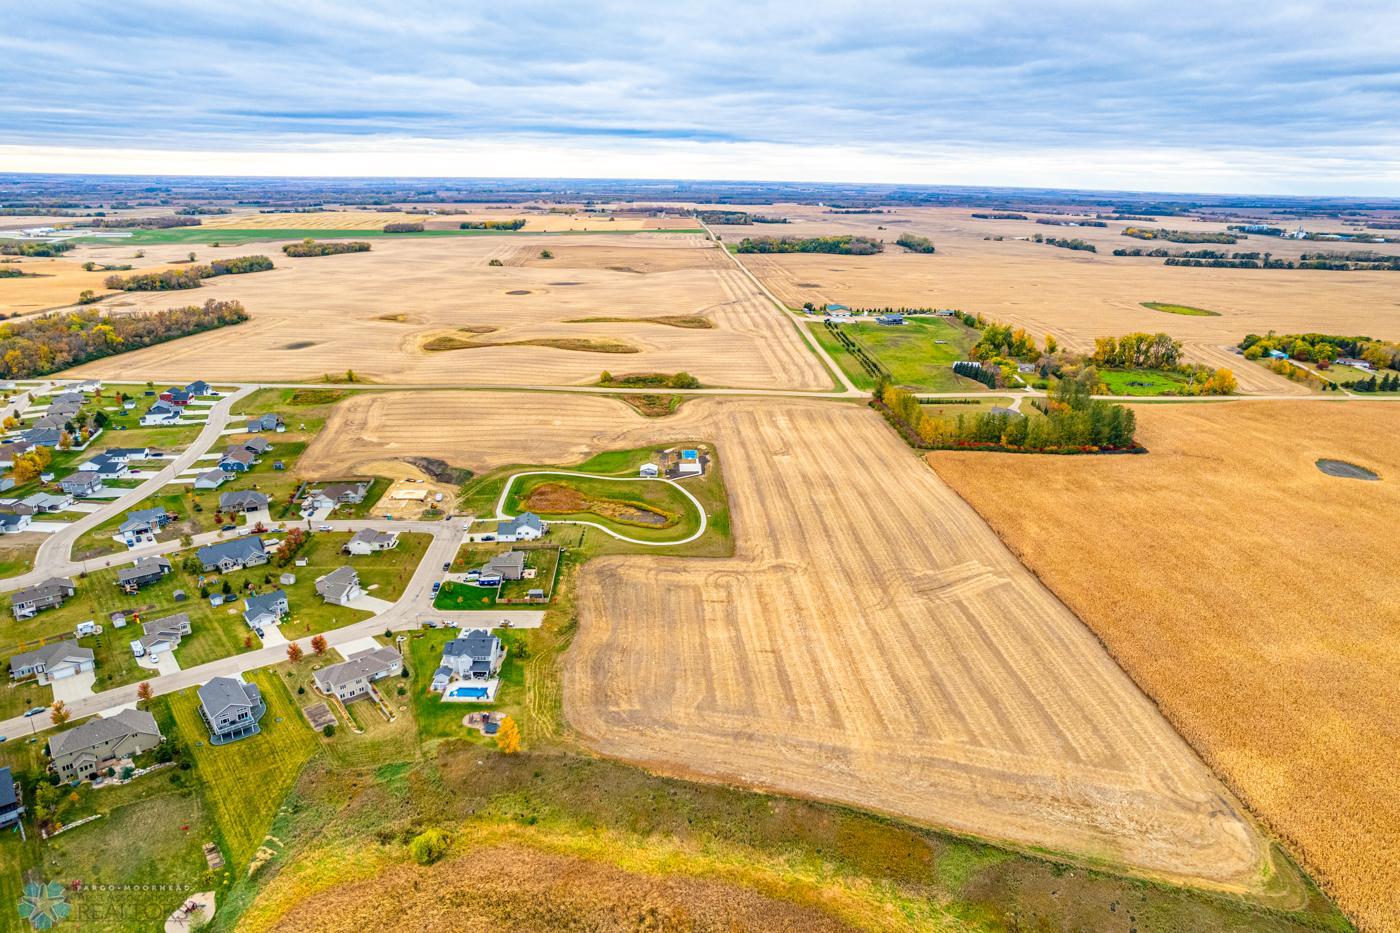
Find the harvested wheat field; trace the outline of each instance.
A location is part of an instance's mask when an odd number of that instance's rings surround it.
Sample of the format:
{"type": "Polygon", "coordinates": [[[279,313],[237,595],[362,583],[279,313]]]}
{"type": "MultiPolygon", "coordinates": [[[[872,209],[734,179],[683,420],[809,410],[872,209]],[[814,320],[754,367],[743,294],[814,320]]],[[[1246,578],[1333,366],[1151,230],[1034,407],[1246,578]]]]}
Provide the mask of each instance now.
{"type": "Polygon", "coordinates": [[[1044,847],[1167,875],[1245,889],[1257,883],[1264,854],[1259,838],[1219,784],[1076,619],[1017,562],[981,520],[909,452],[871,411],[851,405],[707,398],[690,401],[673,417],[645,420],[616,400],[547,394],[385,393],[343,402],[321,438],[304,455],[326,470],[354,464],[358,444],[387,445],[483,470],[509,463],[569,463],[596,451],[703,437],[716,444],[724,461],[738,554],[722,561],[635,557],[597,559],[579,577],[580,628],[564,664],[564,704],[569,723],[594,749],[672,773],[705,776],[837,801],[1028,846],[1044,847]],[[438,412],[435,428],[421,424],[421,410],[438,412]]]}
{"type": "MultiPolygon", "coordinates": [[[[605,370],[622,371],[617,354],[589,349],[621,344],[632,346],[624,371],[690,372],[706,385],[829,390],[833,382],[794,328],[738,270],[714,264],[724,258],[699,235],[640,234],[616,238],[611,249],[645,264],[647,256],[670,253],[673,270],[642,274],[598,268],[588,256],[570,266],[567,251],[597,238],[550,238],[560,257],[543,266],[490,266],[491,259],[507,260],[518,254],[520,241],[499,237],[376,240],[370,253],[289,259],[273,244],[237,248],[237,254],[265,253],[274,257],[274,271],[212,279],[197,291],[123,295],[132,308],[151,309],[210,298],[237,298],[253,316],[247,323],[87,364],[76,372],[108,378],[310,380],[352,369],[359,376],[381,382],[454,385],[590,384],[605,370]],[[666,315],[708,318],[712,328],[659,326],[651,319],[666,315]],[[456,336],[467,347],[445,352],[424,349],[431,340],[456,336]],[[601,317],[626,319],[568,323],[601,317]]],[[[110,262],[131,251],[89,246],[82,254],[110,262]]],[[[151,257],[184,258],[188,246],[146,247],[151,257]]],[[[199,259],[232,252],[199,248],[199,259]]]]}
{"type": "Polygon", "coordinates": [[[157,272],[173,267],[167,263],[148,265],[139,260],[133,262],[137,269],[115,273],[98,269],[90,272],[82,269],[82,261],[33,257],[0,257],[0,269],[16,269],[24,273],[23,277],[0,277],[0,313],[10,316],[75,305],[82,291],[89,290],[98,296],[116,294],[103,286],[104,280],[112,274],[128,275],[144,272],[157,272]]]}
{"type": "Polygon", "coordinates": [[[1400,514],[1400,405],[1377,403],[1260,402],[1247,404],[1138,406],[1139,436],[1152,453],[1138,457],[1074,458],[940,452],[928,457],[938,473],[976,508],[1040,577],[1085,620],[1182,733],[1321,878],[1345,909],[1371,929],[1400,928],[1400,653],[1400,578],[1396,571],[1394,517],[1400,514]],[[1379,482],[1330,477],[1314,465],[1322,457],[1342,460],[1379,473],[1379,482]]]}
{"type": "Polygon", "coordinates": [[[626,931],[650,929],[705,933],[830,933],[857,929],[819,910],[766,896],[742,885],[722,881],[634,872],[591,860],[508,845],[494,845],[430,867],[403,865],[388,867],[371,879],[345,882],[287,907],[280,917],[271,918],[256,909],[250,929],[294,928],[305,933],[336,933],[347,930],[418,931],[432,929],[487,933],[504,929],[548,933],[560,930],[626,931]]]}
{"type": "MultiPolygon", "coordinates": [[[[1050,333],[1071,349],[1090,350],[1096,337],[1138,331],[1166,331],[1185,343],[1189,359],[1219,365],[1231,361],[1244,391],[1302,395],[1307,390],[1241,360],[1216,355],[1250,332],[1329,332],[1400,339],[1400,293],[1395,272],[1336,272],[1166,267],[1161,258],[1113,257],[1113,248],[1202,248],[1202,244],[1157,243],[1122,236],[1126,222],[1108,220],[1106,228],[1046,226],[1027,221],[972,220],[968,209],[899,209],[888,215],[822,215],[818,209],[783,206],[764,211],[801,219],[794,224],[714,228],[727,241],[765,235],[859,234],[885,239],[885,253],[868,257],[812,254],[744,254],[737,257],[787,304],[838,302],[854,307],[909,306],[954,307],[1027,328],[1038,337],[1050,333]],[[931,237],[938,249],[934,255],[909,254],[892,242],[905,231],[931,237]],[[1095,255],[1027,241],[1032,234],[1088,240],[1098,248],[1095,255]],[[1218,311],[1218,318],[1168,314],[1141,306],[1144,301],[1170,302],[1218,311]]],[[[1255,236],[1218,249],[1268,251],[1283,259],[1328,246],[1255,236]]],[[[1165,220],[1157,224],[1137,224],[1214,232],[1224,230],[1223,224],[1165,220]]],[[[1376,251],[1400,252],[1396,244],[1375,245],[1376,251]]]]}
{"type": "Polygon", "coordinates": [[[524,218],[526,232],[617,231],[652,229],[662,226],[683,227],[691,224],[672,221],[660,225],[650,218],[609,219],[605,216],[548,212],[535,208],[526,208],[486,211],[467,209],[460,206],[447,206],[434,215],[401,211],[332,210],[303,213],[281,213],[237,212],[225,215],[212,215],[201,218],[203,227],[229,229],[347,229],[380,230],[387,223],[423,223],[426,229],[455,229],[464,221],[507,221],[524,218]]]}

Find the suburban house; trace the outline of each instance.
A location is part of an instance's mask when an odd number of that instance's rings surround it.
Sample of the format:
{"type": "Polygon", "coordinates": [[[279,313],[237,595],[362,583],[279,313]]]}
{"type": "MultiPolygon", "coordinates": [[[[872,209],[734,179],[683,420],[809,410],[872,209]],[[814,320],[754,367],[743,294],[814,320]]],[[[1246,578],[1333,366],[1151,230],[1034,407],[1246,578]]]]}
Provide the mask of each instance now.
{"type": "Polygon", "coordinates": [[[50,767],[64,780],[90,778],[121,761],[153,748],[161,742],[163,737],[152,714],[138,709],[124,709],[114,714],[90,721],[73,729],[54,735],[49,741],[50,767]]]}
{"type": "Polygon", "coordinates": [[[226,450],[219,463],[220,468],[228,472],[245,472],[251,468],[256,458],[253,452],[239,445],[230,445],[226,450]]]}
{"type": "Polygon", "coordinates": [[[185,387],[185,391],[192,397],[205,396],[210,396],[215,394],[212,386],[204,380],[198,380],[191,383],[185,387]]]}
{"type": "Polygon", "coordinates": [[[889,326],[892,325],[901,325],[905,323],[905,319],[903,315],[898,313],[880,314],[876,318],[877,324],[889,326]]]}
{"type": "Polygon", "coordinates": [[[35,429],[64,429],[74,414],[70,412],[65,411],[61,412],[48,412],[34,421],[31,427],[35,429]]]}
{"type": "Polygon", "coordinates": [[[504,658],[504,653],[499,639],[484,629],[464,630],[458,637],[447,642],[443,650],[440,666],[435,672],[430,688],[434,692],[443,692],[452,680],[489,680],[498,673],[504,658]]]}
{"type": "Polygon", "coordinates": [[[345,606],[365,593],[360,585],[357,572],[349,565],[338,568],[314,581],[316,590],[326,603],[345,606]]]}
{"type": "Polygon", "coordinates": [[[116,584],[128,593],[133,593],[145,586],[159,582],[173,570],[171,563],[167,558],[157,556],[138,559],[133,565],[123,568],[118,571],[116,584]]]}
{"type": "Polygon", "coordinates": [[[280,589],[263,594],[246,597],[243,618],[250,628],[257,629],[278,623],[289,611],[289,602],[284,591],[280,589]]]}
{"type": "Polygon", "coordinates": [[[216,543],[198,548],[196,555],[205,571],[216,571],[223,573],[267,563],[269,557],[261,537],[249,536],[216,543]]]}
{"type": "Polygon", "coordinates": [[[158,402],[153,405],[142,415],[139,423],[143,426],[163,426],[177,423],[181,416],[181,410],[176,406],[163,402],[158,402]]]}
{"type": "Polygon", "coordinates": [[[538,539],[546,533],[548,525],[535,514],[530,512],[526,512],[514,518],[498,523],[495,534],[497,540],[504,542],[526,541],[538,539]]]}
{"type": "Polygon", "coordinates": [[[345,551],[353,555],[362,556],[396,547],[398,540],[398,532],[383,532],[371,529],[362,529],[354,534],[344,547],[345,551]]]}
{"type": "Polygon", "coordinates": [[[65,600],[76,593],[76,585],[69,578],[52,578],[33,587],[17,590],[11,597],[11,610],[16,619],[27,619],[45,609],[61,606],[65,600]]]}
{"type": "Polygon", "coordinates": [[[197,690],[200,701],[200,713],[210,731],[210,743],[220,745],[260,733],[258,721],[266,711],[258,686],[229,677],[215,677],[197,690]]]}
{"type": "Polygon", "coordinates": [[[357,504],[363,502],[369,488],[370,484],[366,482],[342,482],[328,484],[316,491],[321,495],[336,504],[357,504]]]}
{"type": "Polygon", "coordinates": [[[169,515],[163,508],[152,508],[131,511],[119,527],[118,532],[125,544],[130,548],[155,542],[157,533],[169,522],[169,515]]]}
{"type": "Polygon", "coordinates": [[[48,428],[41,429],[31,429],[23,432],[20,436],[21,440],[30,447],[43,446],[57,448],[61,441],[63,433],[60,429],[48,428]]]}
{"type": "Polygon", "coordinates": [[[24,811],[19,795],[19,790],[13,778],[10,768],[7,766],[0,769],[0,829],[8,828],[19,823],[24,811]]]}
{"type": "Polygon", "coordinates": [[[76,497],[88,497],[103,488],[103,477],[93,470],[81,470],[61,480],[59,485],[63,492],[76,497]]]}
{"type": "Polygon", "coordinates": [[[242,442],[241,446],[256,455],[260,455],[271,450],[273,445],[264,438],[259,437],[255,437],[242,442]]]}
{"type": "Polygon", "coordinates": [[[28,452],[33,449],[33,445],[21,442],[11,443],[0,444],[0,467],[12,467],[14,463],[14,458],[28,452]]]}
{"type": "Polygon", "coordinates": [[[34,676],[39,685],[45,685],[55,680],[61,680],[84,672],[93,671],[95,663],[93,650],[79,646],[75,640],[68,639],[16,655],[10,659],[10,677],[16,680],[34,676]]]}
{"type": "Polygon", "coordinates": [[[230,478],[228,473],[219,468],[214,468],[196,476],[193,485],[196,490],[209,489],[215,489],[230,478]]]}
{"type": "Polygon", "coordinates": [[[252,419],[246,424],[246,431],[250,433],[271,432],[281,432],[286,430],[282,417],[275,413],[268,413],[252,419]]]}
{"type": "Polygon", "coordinates": [[[188,405],[192,397],[191,393],[184,389],[176,387],[172,387],[162,392],[158,395],[159,400],[173,406],[180,407],[184,407],[188,405]]]}
{"type": "Polygon", "coordinates": [[[108,479],[124,476],[129,472],[128,465],[133,461],[148,459],[149,448],[109,448],[82,465],[81,469],[93,469],[108,479]]]}
{"type": "Polygon", "coordinates": [[[191,623],[187,613],[179,613],[142,624],[143,635],[140,639],[132,641],[131,646],[135,657],[150,655],[154,657],[173,650],[179,647],[182,637],[191,633],[191,623]]]}
{"type": "Polygon", "coordinates": [[[226,512],[236,512],[249,513],[267,509],[269,501],[265,494],[250,490],[241,490],[222,493],[219,500],[219,510],[226,512]]]}
{"type": "Polygon", "coordinates": [[[522,579],[525,567],[525,556],[523,552],[511,550],[494,556],[481,567],[477,585],[488,586],[497,585],[503,581],[513,581],[522,579]]]}
{"type": "Polygon", "coordinates": [[[23,504],[32,507],[36,513],[49,512],[58,512],[63,511],[73,504],[73,497],[68,494],[53,494],[40,492],[29,496],[22,500],[23,504]]]}
{"type": "Polygon", "coordinates": [[[0,534],[11,534],[23,532],[29,528],[32,518],[31,514],[22,514],[11,512],[0,512],[0,534]]]}
{"type": "Polygon", "coordinates": [[[328,666],[314,673],[315,686],[323,693],[333,695],[343,701],[349,701],[369,693],[372,682],[400,673],[402,669],[402,656],[392,648],[381,647],[352,654],[345,662],[328,666]]]}

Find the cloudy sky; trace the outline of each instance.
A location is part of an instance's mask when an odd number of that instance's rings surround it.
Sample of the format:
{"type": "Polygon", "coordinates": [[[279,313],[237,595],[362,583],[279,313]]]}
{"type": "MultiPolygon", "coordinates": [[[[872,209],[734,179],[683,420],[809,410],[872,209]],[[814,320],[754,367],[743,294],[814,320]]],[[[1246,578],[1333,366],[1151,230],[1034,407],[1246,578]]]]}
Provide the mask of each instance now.
{"type": "Polygon", "coordinates": [[[1043,186],[1244,193],[1400,195],[1400,2],[1249,2],[944,2],[550,3],[354,2],[70,2],[10,4],[0,34],[0,171],[159,173],[710,178],[1043,186]]]}

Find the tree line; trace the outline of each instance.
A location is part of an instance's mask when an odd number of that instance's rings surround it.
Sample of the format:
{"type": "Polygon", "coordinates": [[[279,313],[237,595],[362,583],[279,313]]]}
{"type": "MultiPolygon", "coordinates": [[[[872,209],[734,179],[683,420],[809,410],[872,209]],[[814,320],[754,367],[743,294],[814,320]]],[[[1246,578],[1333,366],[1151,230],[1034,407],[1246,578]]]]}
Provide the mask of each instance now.
{"type": "Polygon", "coordinates": [[[130,276],[111,275],[104,280],[104,286],[109,289],[125,291],[155,291],[178,290],[199,287],[203,279],[224,275],[252,273],[274,269],[273,261],[265,255],[253,255],[222,260],[215,260],[206,265],[193,265],[158,272],[142,273],[130,276]]]}
{"type": "Polygon", "coordinates": [[[837,236],[820,236],[803,238],[791,237],[745,237],[736,248],[737,253],[820,253],[854,255],[871,255],[883,252],[883,244],[867,237],[841,235],[837,236]]]}
{"type": "Polygon", "coordinates": [[[186,214],[148,217],[96,218],[86,225],[95,228],[119,228],[162,229],[197,226],[202,225],[202,221],[197,217],[186,214]]]}
{"type": "Polygon", "coordinates": [[[243,322],[250,317],[238,301],[218,301],[211,299],[205,305],[103,317],[95,310],[83,310],[29,318],[0,326],[0,375],[11,380],[39,377],[90,361],[142,348],[196,333],[243,322]]]}
{"type": "Polygon", "coordinates": [[[1147,240],[1155,239],[1183,243],[1211,243],[1234,244],[1242,237],[1223,232],[1174,230],[1165,228],[1152,228],[1129,226],[1122,231],[1122,235],[1147,240]]]}
{"type": "Polygon", "coordinates": [[[935,245],[928,237],[905,233],[896,239],[896,245],[903,247],[907,251],[918,253],[931,254],[935,252],[935,245]]]}
{"type": "Polygon", "coordinates": [[[1041,243],[1077,251],[1097,252],[1096,246],[1080,238],[1069,238],[1049,237],[1036,233],[1032,238],[1034,242],[1041,243]]]}
{"type": "Polygon", "coordinates": [[[30,257],[55,257],[74,248],[74,244],[67,241],[17,241],[0,244],[0,254],[30,257]]]}
{"type": "Polygon", "coordinates": [[[425,225],[421,222],[393,222],[385,224],[381,231],[384,233],[404,233],[423,232],[425,225]]]}
{"type": "Polygon", "coordinates": [[[915,395],[883,381],[875,389],[872,406],[882,413],[911,446],[922,449],[966,449],[1067,454],[1142,450],[1135,440],[1136,418],[1126,406],[1090,397],[1099,379],[1092,369],[1086,369],[1075,378],[1061,380],[1038,416],[1025,416],[1015,412],[995,411],[943,416],[928,415],[915,395]]]}
{"type": "Polygon", "coordinates": [[[310,257],[369,251],[372,247],[368,241],[351,241],[319,242],[313,239],[307,238],[298,243],[286,244],[282,247],[284,254],[290,257],[310,257]]]}
{"type": "Polygon", "coordinates": [[[1364,336],[1348,336],[1318,333],[1286,334],[1281,335],[1271,332],[1265,335],[1249,334],[1237,344],[1246,359],[1257,360],[1271,353],[1282,353],[1293,359],[1305,362],[1316,362],[1324,370],[1334,361],[1340,358],[1360,359],[1377,369],[1388,369],[1400,370],[1400,343],[1380,340],[1364,336]]]}
{"type": "Polygon", "coordinates": [[[460,223],[459,229],[468,230],[500,230],[513,231],[521,229],[526,225],[526,219],[522,218],[508,220],[493,220],[465,221],[460,223]]]}

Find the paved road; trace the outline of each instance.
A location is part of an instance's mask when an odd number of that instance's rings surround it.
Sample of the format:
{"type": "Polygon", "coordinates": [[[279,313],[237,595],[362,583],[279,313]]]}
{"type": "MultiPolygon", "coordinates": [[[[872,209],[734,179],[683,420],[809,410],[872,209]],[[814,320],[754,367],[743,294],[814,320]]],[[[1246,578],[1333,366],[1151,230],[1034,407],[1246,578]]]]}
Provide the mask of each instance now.
{"type": "Polygon", "coordinates": [[[670,547],[688,543],[701,537],[707,529],[708,518],[705,509],[696,497],[677,482],[666,478],[632,477],[613,476],[561,470],[543,470],[514,473],[506,481],[496,507],[498,519],[505,520],[513,517],[505,511],[505,503],[515,480],[525,476],[548,475],[571,476],[605,480],[633,482],[661,482],[669,484],[678,490],[694,504],[700,516],[700,524],[696,531],[684,539],[673,541],[648,541],[625,536],[597,523],[579,520],[555,520],[551,524],[583,525],[594,528],[621,541],[652,547],[670,547]]]}

